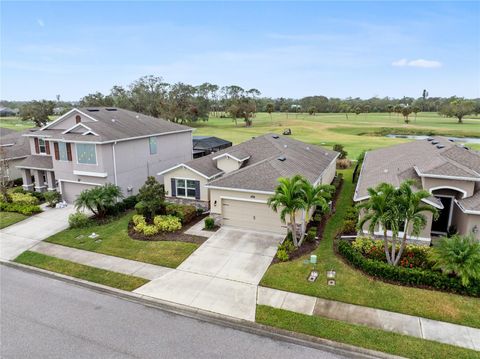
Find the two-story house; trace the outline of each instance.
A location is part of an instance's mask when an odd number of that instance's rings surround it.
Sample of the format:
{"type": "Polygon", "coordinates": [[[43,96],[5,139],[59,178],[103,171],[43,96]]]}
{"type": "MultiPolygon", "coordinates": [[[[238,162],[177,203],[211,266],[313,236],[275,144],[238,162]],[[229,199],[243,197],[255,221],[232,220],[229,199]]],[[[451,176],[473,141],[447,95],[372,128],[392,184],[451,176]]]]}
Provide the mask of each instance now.
{"type": "Polygon", "coordinates": [[[66,202],[73,202],[81,191],[107,183],[112,183],[119,186],[125,196],[136,194],[148,176],[153,176],[179,162],[192,160],[192,129],[188,127],[161,119],[122,109],[98,107],[100,108],[75,108],[37,131],[26,134],[30,141],[31,154],[17,166],[22,171],[23,185],[26,190],[44,191],[49,190],[58,190],[66,202]]]}
{"type": "MultiPolygon", "coordinates": [[[[355,192],[354,201],[359,202],[366,200],[369,196],[367,188],[372,188],[383,182],[392,184],[397,187],[404,181],[408,179],[414,179],[417,187],[427,191],[432,195],[423,201],[438,209],[439,215],[438,219],[433,219],[431,213],[425,213],[427,223],[420,236],[409,239],[418,242],[430,243],[432,237],[444,235],[455,230],[464,235],[472,234],[480,240],[480,153],[457,144],[448,138],[440,137],[434,137],[379,149],[367,152],[363,164],[355,192]]],[[[381,235],[383,231],[379,227],[376,232],[381,235]]]]}

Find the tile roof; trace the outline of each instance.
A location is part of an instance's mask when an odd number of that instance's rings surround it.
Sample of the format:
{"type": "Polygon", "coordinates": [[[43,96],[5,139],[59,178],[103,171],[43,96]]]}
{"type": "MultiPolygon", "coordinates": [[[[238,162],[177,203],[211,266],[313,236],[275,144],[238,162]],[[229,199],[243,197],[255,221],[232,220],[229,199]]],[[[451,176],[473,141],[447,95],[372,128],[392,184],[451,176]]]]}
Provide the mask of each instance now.
{"type": "Polygon", "coordinates": [[[278,178],[300,174],[314,182],[328,166],[337,157],[338,153],[321,147],[304,143],[284,136],[267,134],[252,139],[235,146],[217,152],[185,163],[188,166],[209,177],[223,173],[216,166],[216,161],[212,159],[222,154],[231,154],[237,157],[250,157],[244,163],[242,168],[227,174],[208,183],[212,186],[247,189],[272,192],[276,186],[278,178]],[[280,161],[278,157],[284,157],[285,161],[280,161]]]}
{"type": "Polygon", "coordinates": [[[117,108],[95,107],[97,108],[79,108],[78,110],[96,120],[96,121],[82,123],[99,136],[91,135],[83,135],[80,133],[69,133],[63,134],[64,130],[53,129],[47,128],[43,130],[35,132],[34,135],[42,135],[49,136],[53,139],[60,139],[68,141],[103,142],[122,140],[138,137],[147,137],[154,134],[162,134],[171,132],[192,131],[192,128],[162,119],[149,116],[123,109],[117,108]]]}
{"type": "Polygon", "coordinates": [[[29,155],[21,162],[16,167],[23,168],[40,169],[53,170],[53,168],[52,157],[48,155],[29,155]]]}

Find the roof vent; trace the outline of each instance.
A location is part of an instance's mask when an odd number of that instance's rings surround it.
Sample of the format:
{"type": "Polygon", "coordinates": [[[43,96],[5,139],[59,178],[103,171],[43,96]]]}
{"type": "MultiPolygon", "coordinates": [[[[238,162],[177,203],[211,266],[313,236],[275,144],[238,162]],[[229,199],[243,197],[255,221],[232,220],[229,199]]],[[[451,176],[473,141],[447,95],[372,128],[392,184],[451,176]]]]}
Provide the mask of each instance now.
{"type": "Polygon", "coordinates": [[[88,108],[87,111],[92,112],[97,112],[100,110],[96,108],[88,108]]]}
{"type": "Polygon", "coordinates": [[[117,109],[115,108],[106,108],[107,111],[117,111],[117,109]]]}
{"type": "Polygon", "coordinates": [[[451,139],[447,139],[451,142],[455,142],[455,140],[450,138],[451,139]]]}
{"type": "Polygon", "coordinates": [[[436,145],[440,142],[438,141],[433,141],[431,143],[434,145],[436,145]]]}
{"type": "Polygon", "coordinates": [[[271,136],[273,137],[271,138],[278,139],[279,137],[279,136],[275,134],[271,136]]]}
{"type": "Polygon", "coordinates": [[[287,159],[286,158],[285,156],[281,156],[277,158],[278,160],[283,162],[287,159]]]}
{"type": "Polygon", "coordinates": [[[445,147],[445,146],[440,144],[440,145],[435,146],[439,149],[441,149],[445,147]]]}
{"type": "Polygon", "coordinates": [[[427,141],[433,141],[433,138],[429,137],[428,136],[427,141]]]}
{"type": "Polygon", "coordinates": [[[116,119],[114,118],[111,119],[112,122],[116,122],[116,119]]]}
{"type": "Polygon", "coordinates": [[[284,148],[287,148],[289,146],[286,144],[284,144],[284,148]]]}
{"type": "Polygon", "coordinates": [[[388,173],[389,172],[388,169],[384,169],[383,171],[384,173],[388,173]]]}
{"type": "Polygon", "coordinates": [[[307,146],[306,149],[307,150],[309,151],[310,149],[311,148],[307,146]]]}
{"type": "Polygon", "coordinates": [[[470,150],[470,148],[466,146],[464,146],[462,147],[466,150],[470,150]]]}

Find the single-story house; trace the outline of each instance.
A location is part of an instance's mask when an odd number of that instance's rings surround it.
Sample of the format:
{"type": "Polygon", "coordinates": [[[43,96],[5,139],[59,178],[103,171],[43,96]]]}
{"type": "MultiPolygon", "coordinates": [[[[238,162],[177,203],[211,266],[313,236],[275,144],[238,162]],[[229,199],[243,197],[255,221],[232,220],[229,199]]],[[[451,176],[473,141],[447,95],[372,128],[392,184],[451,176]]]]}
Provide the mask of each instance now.
{"type": "Polygon", "coordinates": [[[274,192],[280,177],[289,177],[299,174],[316,184],[330,184],[335,176],[338,153],[318,146],[308,144],[286,137],[273,134],[266,134],[206,156],[186,162],[182,162],[158,174],[164,176],[165,187],[169,200],[192,203],[210,210],[211,215],[224,225],[282,233],[286,233],[286,225],[280,221],[279,214],[274,212],[267,204],[267,200],[274,192]]]}
{"type": "MultiPolygon", "coordinates": [[[[480,153],[458,144],[444,137],[432,137],[427,139],[410,142],[367,152],[360,173],[354,197],[354,202],[361,202],[368,198],[368,188],[373,188],[383,182],[389,183],[397,187],[404,181],[408,179],[416,180],[417,187],[430,192],[431,196],[424,201],[439,210],[439,218],[435,221],[430,213],[425,214],[428,221],[427,225],[420,235],[409,240],[430,243],[432,237],[444,235],[451,230],[455,229],[461,234],[473,234],[480,240],[480,153]]],[[[378,234],[382,234],[381,228],[378,228],[378,234]]]]}
{"type": "Polygon", "coordinates": [[[14,180],[22,177],[21,170],[15,167],[30,154],[30,147],[28,139],[23,136],[31,130],[23,131],[16,131],[4,128],[0,128],[0,160],[8,162],[8,167],[5,173],[1,175],[8,177],[9,180],[14,180]]]}
{"type": "Polygon", "coordinates": [[[193,158],[197,158],[202,157],[214,152],[217,152],[222,149],[227,148],[232,146],[232,142],[224,140],[220,138],[212,136],[193,136],[193,158]]]}
{"type": "Polygon", "coordinates": [[[18,113],[19,112],[18,109],[13,109],[5,107],[0,107],[0,117],[7,117],[16,116],[18,113]]]}

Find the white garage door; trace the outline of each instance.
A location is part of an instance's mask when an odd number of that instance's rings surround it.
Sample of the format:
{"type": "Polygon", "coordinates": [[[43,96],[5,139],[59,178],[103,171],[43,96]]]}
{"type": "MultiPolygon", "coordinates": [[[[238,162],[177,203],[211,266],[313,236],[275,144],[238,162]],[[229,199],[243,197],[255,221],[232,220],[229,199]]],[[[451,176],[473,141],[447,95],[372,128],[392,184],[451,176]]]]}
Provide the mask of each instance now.
{"type": "Polygon", "coordinates": [[[286,225],[280,221],[279,213],[275,213],[267,204],[242,200],[226,199],[222,199],[222,205],[223,223],[226,225],[248,229],[266,231],[285,234],[286,232],[286,225]]]}
{"type": "Polygon", "coordinates": [[[62,198],[68,203],[74,203],[74,202],[77,197],[82,191],[86,189],[90,189],[94,187],[93,185],[89,185],[81,183],[61,182],[62,184],[62,198]]]}

